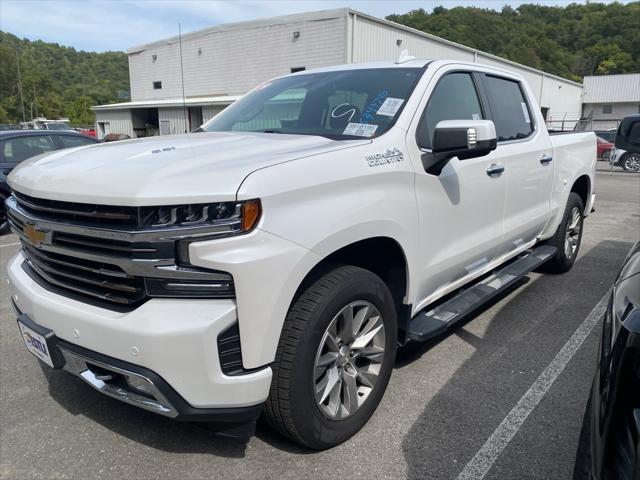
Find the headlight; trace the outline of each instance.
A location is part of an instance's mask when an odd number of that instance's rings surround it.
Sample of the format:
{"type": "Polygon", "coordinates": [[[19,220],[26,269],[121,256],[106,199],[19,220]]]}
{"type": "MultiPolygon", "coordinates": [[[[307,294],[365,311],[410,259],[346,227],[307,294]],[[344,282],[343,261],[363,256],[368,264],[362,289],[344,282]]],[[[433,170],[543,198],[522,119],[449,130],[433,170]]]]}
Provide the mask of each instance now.
{"type": "Polygon", "coordinates": [[[203,204],[194,204],[144,207],[140,207],[140,216],[139,227],[144,228],[163,228],[198,227],[225,225],[230,227],[229,233],[233,234],[240,233],[245,233],[253,229],[257,225],[261,212],[260,200],[255,199],[241,202],[222,202],[203,204]]]}
{"type": "Polygon", "coordinates": [[[191,298],[235,298],[235,293],[233,277],[227,273],[201,269],[192,265],[189,258],[189,243],[210,240],[248,233],[257,226],[261,215],[261,204],[258,199],[239,202],[221,202],[217,203],[180,205],[140,208],[140,226],[145,229],[172,229],[172,235],[175,239],[175,267],[159,267],[169,269],[173,268],[178,275],[145,279],[145,284],[148,295],[152,297],[191,298]],[[180,233],[180,229],[184,229],[184,236],[175,234],[180,233]]]}

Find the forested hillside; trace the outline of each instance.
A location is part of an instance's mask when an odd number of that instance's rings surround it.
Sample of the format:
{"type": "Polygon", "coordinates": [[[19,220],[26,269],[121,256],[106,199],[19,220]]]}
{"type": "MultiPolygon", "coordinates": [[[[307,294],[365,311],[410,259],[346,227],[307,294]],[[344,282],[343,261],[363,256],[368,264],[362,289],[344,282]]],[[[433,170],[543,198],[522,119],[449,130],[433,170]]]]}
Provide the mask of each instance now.
{"type": "Polygon", "coordinates": [[[18,93],[17,56],[19,55],[24,103],[27,120],[37,113],[48,118],[69,117],[73,124],[94,124],[94,114],[89,108],[93,105],[118,101],[118,91],[129,92],[128,64],[127,55],[122,52],[109,52],[101,53],[78,51],[73,48],[37,41],[22,40],[9,33],[0,31],[0,123],[14,123],[22,120],[22,113],[18,93]]]}
{"type": "Polygon", "coordinates": [[[585,75],[640,72],[640,1],[626,4],[614,3],[606,5],[601,3],[573,4],[566,7],[527,4],[514,9],[506,5],[501,11],[467,7],[448,8],[436,7],[431,14],[421,9],[404,14],[389,15],[388,19],[446,39],[484,51],[567,78],[579,81],[585,75]]]}
{"type": "MultiPolygon", "coordinates": [[[[640,1],[626,4],[614,3],[607,5],[599,3],[573,4],[566,7],[527,4],[514,9],[506,5],[501,11],[468,7],[444,8],[436,7],[431,14],[422,9],[402,14],[389,15],[388,19],[435,35],[568,78],[579,81],[584,75],[640,72],[640,1]]],[[[17,55],[20,60],[25,111],[28,120],[37,113],[50,118],[69,117],[73,124],[93,124],[92,105],[123,101],[118,92],[127,92],[129,88],[127,55],[122,52],[86,52],[52,43],[20,39],[9,33],[0,31],[0,123],[14,123],[23,119],[18,94],[17,55]]]]}

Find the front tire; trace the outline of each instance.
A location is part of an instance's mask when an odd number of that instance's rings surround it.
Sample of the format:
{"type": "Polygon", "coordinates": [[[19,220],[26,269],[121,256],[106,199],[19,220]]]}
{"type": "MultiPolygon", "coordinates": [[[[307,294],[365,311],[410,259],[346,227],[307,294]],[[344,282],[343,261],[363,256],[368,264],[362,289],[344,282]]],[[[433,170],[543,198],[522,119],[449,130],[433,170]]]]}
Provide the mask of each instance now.
{"type": "Polygon", "coordinates": [[[307,447],[320,450],[330,448],[345,441],[361,429],[373,414],[382,398],[390,377],[394,362],[397,338],[396,314],[392,295],[383,281],[370,271],[355,266],[340,266],[317,278],[294,302],[285,320],[275,360],[272,365],[273,375],[270,393],[266,403],[266,414],[269,424],[278,432],[307,447]]]}
{"type": "Polygon", "coordinates": [[[570,270],[575,262],[580,248],[583,229],[584,213],[584,206],[581,198],[576,192],[571,192],[568,199],[562,221],[558,227],[554,236],[544,243],[556,247],[556,255],[542,266],[542,270],[551,273],[564,273],[570,270]]]}

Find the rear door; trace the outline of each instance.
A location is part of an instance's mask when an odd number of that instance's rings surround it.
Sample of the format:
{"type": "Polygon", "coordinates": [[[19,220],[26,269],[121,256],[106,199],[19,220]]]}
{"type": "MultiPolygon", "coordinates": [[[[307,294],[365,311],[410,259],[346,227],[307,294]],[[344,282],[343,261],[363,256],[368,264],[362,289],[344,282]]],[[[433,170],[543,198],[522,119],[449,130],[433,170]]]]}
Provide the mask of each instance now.
{"type": "Polygon", "coordinates": [[[415,187],[420,221],[421,269],[417,277],[421,283],[418,287],[419,302],[423,303],[447,290],[457,281],[471,274],[478,273],[494,259],[503,233],[503,216],[506,187],[506,181],[503,175],[488,175],[487,170],[495,161],[490,155],[461,161],[455,157],[450,160],[439,175],[428,173],[422,168],[421,157],[425,152],[418,147],[415,134],[419,129],[426,130],[425,135],[432,139],[435,126],[442,120],[467,120],[488,118],[488,114],[481,101],[481,92],[473,72],[453,66],[440,68],[431,80],[407,135],[407,146],[416,169],[415,187]]]}
{"type": "Polygon", "coordinates": [[[504,166],[503,176],[506,183],[506,199],[504,209],[504,235],[498,251],[499,256],[521,248],[525,244],[536,239],[543,229],[550,215],[550,199],[554,167],[551,141],[542,120],[541,114],[535,110],[525,87],[518,79],[486,73],[480,76],[490,107],[490,115],[495,125],[498,143],[495,151],[490,154],[491,160],[504,166]]]}

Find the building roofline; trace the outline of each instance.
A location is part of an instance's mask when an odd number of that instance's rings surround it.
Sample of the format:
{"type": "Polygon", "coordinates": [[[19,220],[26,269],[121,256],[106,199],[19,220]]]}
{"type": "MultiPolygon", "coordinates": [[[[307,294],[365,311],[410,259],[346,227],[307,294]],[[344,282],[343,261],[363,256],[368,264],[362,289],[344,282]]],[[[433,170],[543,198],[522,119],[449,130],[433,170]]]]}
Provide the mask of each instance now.
{"type": "Polygon", "coordinates": [[[633,73],[612,74],[600,75],[594,75],[584,76],[583,79],[592,79],[596,78],[599,79],[604,78],[609,79],[615,77],[640,76],[640,72],[637,72],[633,73]]]}
{"type": "Polygon", "coordinates": [[[197,97],[189,97],[184,100],[182,98],[178,98],[155,100],[145,100],[125,102],[112,104],[93,106],[91,107],[93,111],[120,110],[124,109],[141,108],[175,107],[190,106],[205,106],[209,105],[214,106],[218,105],[223,106],[229,105],[241,98],[241,95],[227,95],[223,96],[197,97]]]}
{"type": "MultiPolygon", "coordinates": [[[[182,39],[183,41],[194,38],[217,32],[228,31],[250,28],[257,28],[265,26],[281,25],[294,22],[313,21],[318,21],[344,17],[346,18],[347,12],[351,10],[347,8],[338,8],[293,14],[262,18],[245,21],[228,23],[216,25],[199,30],[183,34],[182,39]]],[[[179,42],[179,35],[168,38],[129,48],[126,51],[127,54],[133,54],[164,45],[179,42]]]]}
{"type": "Polygon", "coordinates": [[[571,84],[582,87],[580,83],[531,67],[473,48],[415,29],[389,20],[383,19],[364,13],[352,9],[348,9],[348,14],[356,15],[381,24],[392,27],[450,46],[472,53],[478,54],[491,59],[502,62],[539,74],[571,84]]]}

